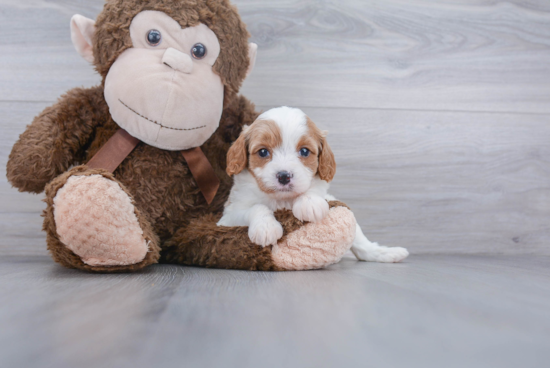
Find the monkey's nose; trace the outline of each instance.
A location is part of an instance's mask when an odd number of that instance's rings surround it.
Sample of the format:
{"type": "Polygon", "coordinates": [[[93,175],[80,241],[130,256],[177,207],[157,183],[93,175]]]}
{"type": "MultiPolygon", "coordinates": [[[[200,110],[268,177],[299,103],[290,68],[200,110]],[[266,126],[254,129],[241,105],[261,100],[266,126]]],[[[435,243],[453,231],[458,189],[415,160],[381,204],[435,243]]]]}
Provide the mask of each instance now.
{"type": "Polygon", "coordinates": [[[170,67],[175,70],[188,74],[192,73],[193,69],[193,62],[190,56],[179,51],[173,48],[168,48],[163,55],[162,62],[166,65],[170,67]]]}

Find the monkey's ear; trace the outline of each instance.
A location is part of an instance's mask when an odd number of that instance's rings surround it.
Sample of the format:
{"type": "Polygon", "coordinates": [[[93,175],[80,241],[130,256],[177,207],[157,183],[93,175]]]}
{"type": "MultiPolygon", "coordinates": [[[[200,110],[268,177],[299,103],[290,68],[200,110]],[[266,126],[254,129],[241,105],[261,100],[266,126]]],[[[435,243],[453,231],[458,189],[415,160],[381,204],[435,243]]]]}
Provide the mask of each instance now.
{"type": "Polygon", "coordinates": [[[246,77],[248,77],[252,71],[255,65],[258,47],[257,44],[251,43],[249,45],[248,55],[249,57],[249,68],[248,66],[246,77]]]}
{"type": "Polygon", "coordinates": [[[92,41],[95,31],[95,21],[78,14],[72,17],[70,25],[71,31],[71,39],[75,48],[80,55],[91,64],[94,60],[92,41]]]}

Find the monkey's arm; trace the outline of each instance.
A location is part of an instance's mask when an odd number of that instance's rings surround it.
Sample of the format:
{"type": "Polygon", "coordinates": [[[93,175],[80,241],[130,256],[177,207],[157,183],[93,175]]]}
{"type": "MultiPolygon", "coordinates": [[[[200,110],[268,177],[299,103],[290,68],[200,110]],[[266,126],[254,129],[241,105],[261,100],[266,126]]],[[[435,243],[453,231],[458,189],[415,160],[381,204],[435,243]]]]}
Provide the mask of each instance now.
{"type": "Polygon", "coordinates": [[[105,122],[109,116],[108,108],[104,100],[102,87],[98,86],[88,89],[77,88],[70,91],[65,95],[54,105],[45,109],[26,129],[12,149],[7,166],[7,177],[12,185],[22,191],[38,193],[42,192],[46,184],[62,173],[68,170],[70,166],[80,164],[84,159],[86,149],[95,131],[95,127],[105,122]]]}

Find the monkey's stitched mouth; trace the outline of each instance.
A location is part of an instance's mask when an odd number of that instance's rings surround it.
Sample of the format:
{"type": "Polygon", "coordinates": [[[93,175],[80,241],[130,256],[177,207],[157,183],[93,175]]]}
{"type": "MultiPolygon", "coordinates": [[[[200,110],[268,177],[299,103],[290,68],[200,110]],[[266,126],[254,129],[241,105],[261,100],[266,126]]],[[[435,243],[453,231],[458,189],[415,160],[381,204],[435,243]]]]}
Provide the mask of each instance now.
{"type": "Polygon", "coordinates": [[[206,127],[206,125],[201,126],[192,128],[176,128],[165,126],[161,124],[156,121],[150,119],[131,108],[122,101],[122,100],[118,99],[121,104],[134,113],[140,117],[148,121],[160,126],[162,128],[180,131],[188,131],[200,129],[206,127]]]}

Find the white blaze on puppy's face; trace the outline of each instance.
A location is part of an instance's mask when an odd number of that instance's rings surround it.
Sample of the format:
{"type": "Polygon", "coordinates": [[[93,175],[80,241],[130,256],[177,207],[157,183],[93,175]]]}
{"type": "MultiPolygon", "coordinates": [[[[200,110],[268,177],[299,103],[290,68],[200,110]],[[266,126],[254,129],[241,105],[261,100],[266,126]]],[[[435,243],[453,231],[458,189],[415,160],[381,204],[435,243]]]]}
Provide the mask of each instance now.
{"type": "MultiPolygon", "coordinates": [[[[307,120],[305,114],[297,109],[281,108],[271,110],[261,115],[258,119],[258,124],[262,124],[265,121],[273,121],[280,132],[281,137],[281,141],[279,145],[275,147],[270,147],[269,158],[269,162],[261,166],[253,165],[252,156],[258,156],[258,152],[254,149],[250,149],[251,161],[250,169],[253,174],[260,185],[275,193],[278,198],[294,197],[303,193],[310,187],[312,179],[316,172],[303,165],[300,157],[298,144],[302,138],[308,134],[307,120]],[[285,183],[287,179],[289,183],[285,183]]],[[[255,145],[260,145],[264,142],[258,142],[251,139],[249,146],[251,148],[255,145]]]]}
{"type": "Polygon", "coordinates": [[[318,173],[323,180],[330,181],[334,175],[335,166],[334,158],[325,138],[325,133],[321,132],[315,125],[301,110],[285,107],[269,110],[260,116],[251,126],[246,129],[228,153],[228,171],[230,175],[237,174],[248,165],[249,172],[254,176],[261,190],[279,199],[287,199],[294,198],[304,193],[311,187],[312,180],[318,173]]]}
{"type": "Polygon", "coordinates": [[[213,67],[220,53],[220,45],[215,33],[203,24],[188,28],[182,29],[178,22],[163,12],[153,11],[143,11],[134,18],[130,26],[130,33],[133,46],[122,53],[111,67],[105,82],[105,97],[114,121],[132,135],[150,145],[167,150],[184,150],[202,145],[218,128],[223,108],[224,86],[219,76],[214,72],[213,67]]]}

